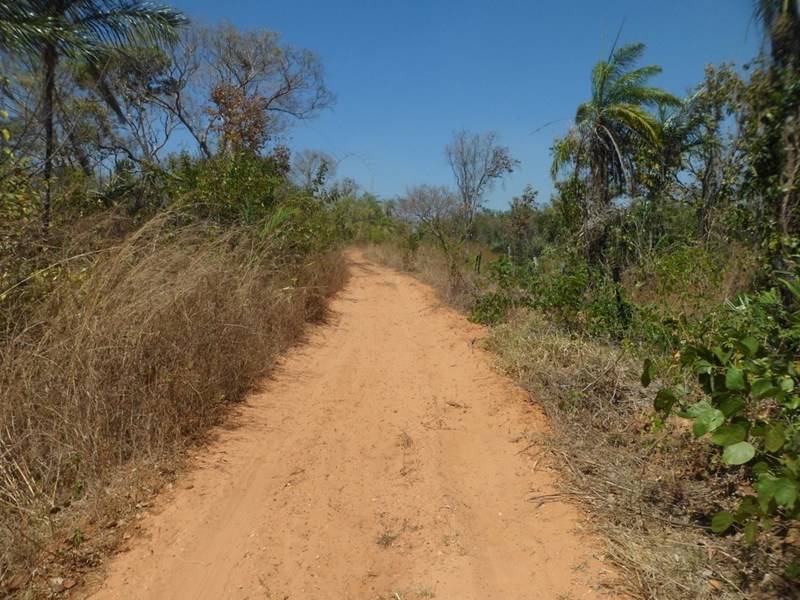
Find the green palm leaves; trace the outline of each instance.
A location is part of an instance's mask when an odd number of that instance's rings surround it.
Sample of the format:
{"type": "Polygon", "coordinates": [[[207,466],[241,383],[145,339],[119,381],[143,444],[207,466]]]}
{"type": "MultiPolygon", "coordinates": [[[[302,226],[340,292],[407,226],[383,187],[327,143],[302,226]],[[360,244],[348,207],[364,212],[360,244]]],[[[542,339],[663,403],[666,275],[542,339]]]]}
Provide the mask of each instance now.
{"type": "Polygon", "coordinates": [[[634,43],[617,48],[606,61],[600,61],[593,70],[591,80],[591,99],[579,106],[576,113],[576,126],[568,135],[569,140],[565,140],[554,164],[554,173],[558,172],[567,161],[586,162],[593,171],[593,180],[606,189],[594,191],[608,200],[608,186],[614,181],[624,181],[626,174],[626,164],[637,143],[644,143],[656,146],[661,143],[661,129],[659,120],[646,109],[662,106],[677,106],[681,103],[676,97],[659,88],[646,85],[647,81],[661,72],[661,68],[655,65],[633,68],[644,52],[644,43],[634,43]],[[598,169],[602,170],[606,177],[598,179],[598,169]]]}
{"type": "Polygon", "coordinates": [[[633,192],[630,178],[632,157],[643,144],[659,148],[662,139],[660,121],[647,109],[680,105],[680,100],[662,89],[648,85],[650,79],[661,72],[661,68],[655,65],[636,67],[644,51],[644,43],[633,43],[616,48],[607,60],[598,62],[592,71],[591,82],[591,98],[577,108],[574,128],[554,145],[552,174],[554,178],[568,165],[573,165],[576,175],[587,170],[588,180],[587,194],[583,201],[583,231],[589,257],[598,249],[590,247],[602,242],[602,237],[595,230],[602,228],[603,214],[614,195],[633,192]]]}
{"type": "Polygon", "coordinates": [[[189,22],[181,13],[168,7],[148,4],[135,0],[0,0],[0,48],[9,53],[27,53],[41,58],[43,66],[42,114],[45,141],[44,174],[46,189],[42,209],[42,222],[44,230],[49,227],[51,190],[50,181],[56,144],[54,130],[55,75],[60,57],[67,56],[96,65],[113,50],[126,45],[170,42],[177,38],[178,28],[189,22]]]}
{"type": "Polygon", "coordinates": [[[82,58],[95,53],[101,53],[110,47],[141,43],[159,43],[173,41],[177,35],[177,29],[188,22],[181,13],[169,7],[127,0],[0,0],[0,44],[6,51],[15,52],[23,51],[38,52],[48,45],[56,46],[60,54],[82,58]]]}

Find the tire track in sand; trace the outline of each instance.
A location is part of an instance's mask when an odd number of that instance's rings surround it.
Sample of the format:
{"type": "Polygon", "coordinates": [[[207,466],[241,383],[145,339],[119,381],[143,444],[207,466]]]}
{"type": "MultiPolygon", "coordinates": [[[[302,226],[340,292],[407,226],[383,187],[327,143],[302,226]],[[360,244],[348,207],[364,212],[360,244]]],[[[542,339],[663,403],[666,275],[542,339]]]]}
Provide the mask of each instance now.
{"type": "Polygon", "coordinates": [[[554,501],[537,506],[529,497],[552,492],[553,474],[523,449],[525,433],[544,430],[544,418],[519,389],[491,370],[489,357],[468,342],[482,330],[439,304],[432,290],[409,277],[371,263],[353,251],[351,281],[332,303],[329,323],[315,328],[306,342],[282,359],[273,377],[238,410],[235,428],[222,431],[218,440],[197,459],[197,466],[143,521],[144,535],[132,541],[131,548],[109,560],[107,576],[95,594],[94,599],[375,599],[379,598],[496,599],[598,598],[598,583],[610,577],[594,555],[600,546],[580,533],[583,516],[571,505],[554,501]]]}

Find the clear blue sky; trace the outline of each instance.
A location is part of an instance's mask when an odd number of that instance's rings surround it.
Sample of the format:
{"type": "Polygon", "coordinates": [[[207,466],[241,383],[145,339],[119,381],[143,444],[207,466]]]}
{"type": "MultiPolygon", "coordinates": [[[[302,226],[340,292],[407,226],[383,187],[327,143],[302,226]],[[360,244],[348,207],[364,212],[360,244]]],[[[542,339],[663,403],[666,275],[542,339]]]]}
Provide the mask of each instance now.
{"type": "Polygon", "coordinates": [[[494,129],[521,164],[517,172],[491,195],[488,206],[501,209],[529,183],[541,191],[540,200],[548,200],[552,187],[549,176],[551,141],[568,129],[578,105],[588,99],[591,68],[606,56],[622,25],[621,43],[641,41],[648,45],[642,64],[659,64],[664,72],[652,82],[680,96],[702,80],[706,63],[734,62],[740,65],[752,59],[760,49],[759,30],[751,23],[751,0],[673,0],[669,2],[622,0],[533,0],[364,0],[314,1],[162,0],[210,24],[224,19],[243,29],[266,28],[280,32],[285,42],[317,52],[326,68],[328,86],[337,96],[336,105],[312,122],[300,123],[289,134],[288,145],[295,150],[321,149],[341,159],[338,175],[354,177],[364,189],[386,199],[402,194],[408,184],[425,183],[451,185],[452,177],[442,152],[454,131],[463,128],[480,132],[494,129]]]}

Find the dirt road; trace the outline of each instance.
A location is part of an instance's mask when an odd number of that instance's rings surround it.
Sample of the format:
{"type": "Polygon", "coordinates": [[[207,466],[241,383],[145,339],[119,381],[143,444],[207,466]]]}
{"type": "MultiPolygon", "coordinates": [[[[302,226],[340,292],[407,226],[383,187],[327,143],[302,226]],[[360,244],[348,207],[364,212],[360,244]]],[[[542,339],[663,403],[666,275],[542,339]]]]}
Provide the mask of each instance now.
{"type": "Polygon", "coordinates": [[[417,599],[544,599],[601,597],[596,587],[608,576],[594,555],[599,547],[581,534],[582,518],[573,506],[558,501],[534,502],[529,498],[552,493],[553,475],[530,450],[530,434],[543,429],[543,419],[522,392],[491,370],[489,357],[470,343],[482,330],[439,304],[431,290],[413,279],[368,262],[354,253],[351,282],[332,304],[329,322],[313,331],[308,342],[287,356],[260,393],[253,395],[235,418],[238,427],[223,430],[218,441],[197,460],[198,464],[143,522],[143,534],[108,564],[108,576],[93,598],[158,599],[417,599]]]}

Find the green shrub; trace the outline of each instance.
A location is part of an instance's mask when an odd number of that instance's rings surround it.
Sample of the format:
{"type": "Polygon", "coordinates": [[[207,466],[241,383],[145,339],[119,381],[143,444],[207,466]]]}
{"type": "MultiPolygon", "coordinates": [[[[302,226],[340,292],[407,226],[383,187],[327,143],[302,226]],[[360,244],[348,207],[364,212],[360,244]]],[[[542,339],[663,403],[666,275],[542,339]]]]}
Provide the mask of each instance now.
{"type": "MultiPolygon", "coordinates": [[[[706,436],[721,450],[716,460],[729,467],[743,467],[752,485],[752,493],[746,491],[735,510],[718,512],[712,522],[713,531],[721,534],[734,526],[743,529],[746,542],[753,542],[760,529],[769,529],[776,519],[800,519],[800,379],[797,358],[800,347],[800,311],[787,309],[780,289],[774,288],[753,296],[742,295],[693,329],[677,355],[679,370],[695,381],[696,387],[679,384],[659,389],[654,400],[654,408],[663,420],[672,413],[691,421],[693,434],[698,438],[706,436]]],[[[800,286],[794,280],[783,280],[783,290],[800,302],[800,286]]],[[[656,373],[655,364],[646,360],[641,384],[647,386],[656,373]]]]}
{"type": "Polygon", "coordinates": [[[176,199],[180,208],[202,218],[209,218],[223,223],[238,222],[253,224],[265,218],[274,210],[286,182],[277,172],[273,161],[263,157],[242,153],[243,154],[218,156],[211,159],[194,159],[186,155],[175,158],[170,165],[172,183],[169,191],[171,196],[176,199]]]}

